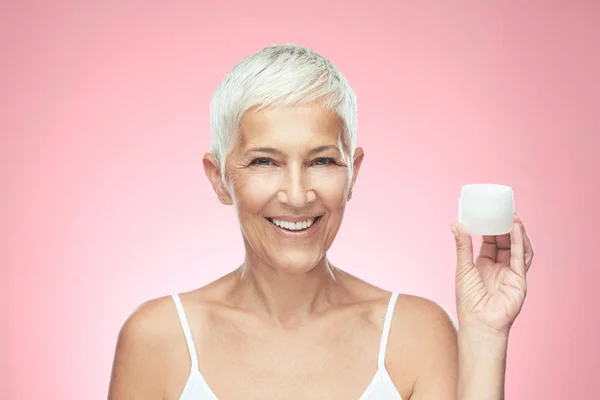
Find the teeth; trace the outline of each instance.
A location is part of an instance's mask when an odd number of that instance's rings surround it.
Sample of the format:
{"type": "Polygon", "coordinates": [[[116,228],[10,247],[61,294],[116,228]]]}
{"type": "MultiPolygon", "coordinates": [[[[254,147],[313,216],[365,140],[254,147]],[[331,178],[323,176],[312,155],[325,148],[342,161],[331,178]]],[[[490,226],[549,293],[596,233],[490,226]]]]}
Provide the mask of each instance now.
{"type": "Polygon", "coordinates": [[[298,230],[303,230],[308,228],[315,222],[316,218],[298,222],[294,222],[284,221],[272,218],[273,219],[270,219],[274,224],[282,228],[289,230],[297,231],[298,230]]]}

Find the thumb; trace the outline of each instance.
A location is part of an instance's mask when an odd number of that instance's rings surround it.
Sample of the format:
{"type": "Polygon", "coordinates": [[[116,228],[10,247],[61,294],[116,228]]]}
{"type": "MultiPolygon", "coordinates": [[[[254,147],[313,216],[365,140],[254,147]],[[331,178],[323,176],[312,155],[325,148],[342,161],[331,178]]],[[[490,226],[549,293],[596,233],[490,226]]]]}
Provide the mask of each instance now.
{"type": "Polygon", "coordinates": [[[473,267],[473,250],[472,239],[469,234],[459,222],[455,222],[449,226],[455,236],[457,259],[457,273],[459,276],[467,272],[473,267]]]}

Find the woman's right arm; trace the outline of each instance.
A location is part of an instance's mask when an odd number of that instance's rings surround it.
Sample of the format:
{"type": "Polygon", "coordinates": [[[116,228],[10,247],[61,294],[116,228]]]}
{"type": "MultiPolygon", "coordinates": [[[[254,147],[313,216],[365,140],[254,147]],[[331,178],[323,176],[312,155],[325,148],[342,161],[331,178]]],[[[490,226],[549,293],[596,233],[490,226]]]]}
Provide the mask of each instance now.
{"type": "Polygon", "coordinates": [[[161,330],[160,318],[158,318],[153,302],[148,302],[138,308],[127,320],[122,327],[118,337],[109,388],[108,400],[160,400],[164,398],[163,394],[165,371],[164,363],[166,350],[164,336],[161,330]]]}

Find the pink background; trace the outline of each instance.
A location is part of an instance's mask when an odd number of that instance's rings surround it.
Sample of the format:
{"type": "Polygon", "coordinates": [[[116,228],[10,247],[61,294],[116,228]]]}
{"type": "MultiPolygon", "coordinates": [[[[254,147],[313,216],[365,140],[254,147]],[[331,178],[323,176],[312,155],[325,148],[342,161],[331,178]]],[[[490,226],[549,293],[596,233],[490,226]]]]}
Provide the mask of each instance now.
{"type": "Polygon", "coordinates": [[[507,399],[596,399],[600,391],[598,226],[600,123],[600,3],[592,1],[369,1],[349,8],[347,1],[253,1],[169,2],[120,0],[88,2],[3,2],[0,8],[0,213],[1,321],[0,336],[0,396],[4,399],[105,399],[116,338],[122,322],[143,300],[201,286],[239,266],[243,249],[233,209],[219,205],[202,171],[201,156],[209,146],[208,109],[211,95],[226,72],[244,56],[272,43],[293,42],[309,46],[332,60],[351,81],[359,98],[359,143],[366,149],[366,158],[341,231],[329,255],[342,268],[384,288],[429,297],[454,312],[454,241],[448,226],[456,217],[460,185],[477,181],[510,184],[536,251],[526,304],[512,331],[507,372],[507,399]]]}

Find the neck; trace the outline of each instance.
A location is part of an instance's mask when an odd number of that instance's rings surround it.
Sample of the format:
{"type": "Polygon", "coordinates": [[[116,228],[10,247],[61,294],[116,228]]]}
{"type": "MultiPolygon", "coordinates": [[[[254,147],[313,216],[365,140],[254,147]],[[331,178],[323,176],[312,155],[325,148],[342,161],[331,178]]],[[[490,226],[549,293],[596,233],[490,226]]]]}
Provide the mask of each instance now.
{"type": "Polygon", "coordinates": [[[263,261],[247,256],[243,265],[237,272],[237,280],[234,291],[235,295],[245,308],[261,314],[277,326],[289,328],[304,325],[314,314],[325,310],[332,302],[332,295],[341,285],[337,280],[338,272],[324,256],[316,266],[305,272],[287,272],[269,265],[263,261]]]}

